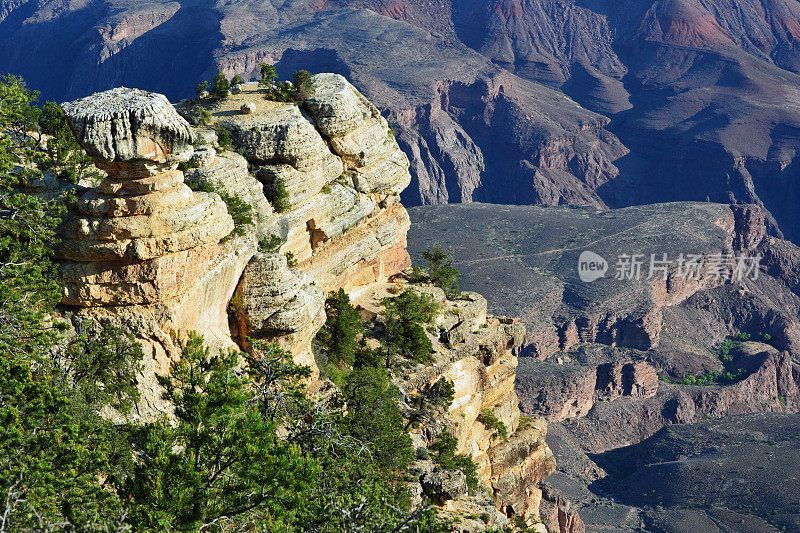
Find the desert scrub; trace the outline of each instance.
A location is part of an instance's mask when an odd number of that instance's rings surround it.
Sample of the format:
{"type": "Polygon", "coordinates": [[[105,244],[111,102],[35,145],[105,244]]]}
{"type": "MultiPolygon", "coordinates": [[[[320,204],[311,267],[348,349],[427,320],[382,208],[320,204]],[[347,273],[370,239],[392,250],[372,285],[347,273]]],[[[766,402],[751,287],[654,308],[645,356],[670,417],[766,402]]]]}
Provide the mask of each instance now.
{"type": "Polygon", "coordinates": [[[207,125],[211,124],[212,116],[211,112],[206,109],[201,109],[196,117],[197,123],[201,125],[207,125]]]}
{"type": "Polygon", "coordinates": [[[287,252],[286,251],[285,256],[287,260],[287,265],[289,268],[293,268],[297,266],[298,262],[298,260],[297,260],[292,252],[287,252]]]}
{"type": "Polygon", "coordinates": [[[259,251],[263,253],[276,253],[280,247],[283,243],[283,239],[279,236],[272,233],[271,235],[262,239],[259,243],[259,251]]]}
{"type": "Polygon", "coordinates": [[[214,124],[214,129],[217,134],[218,141],[218,145],[222,148],[227,150],[231,148],[232,142],[232,138],[230,132],[226,127],[219,123],[214,124]]]}
{"type": "Polygon", "coordinates": [[[502,440],[506,440],[508,437],[508,431],[506,425],[490,410],[484,407],[477,418],[477,421],[484,425],[486,429],[497,433],[502,440]]]}
{"type": "Polygon", "coordinates": [[[452,436],[446,428],[440,435],[438,440],[429,447],[430,451],[433,452],[433,462],[439,469],[452,470],[461,470],[465,475],[469,492],[474,495],[477,491],[479,482],[477,466],[469,455],[456,453],[457,447],[457,439],[452,436]]]}
{"type": "Polygon", "coordinates": [[[238,196],[234,194],[230,194],[221,187],[207,181],[190,181],[186,183],[194,191],[218,194],[225,203],[234,223],[234,229],[230,235],[239,236],[244,235],[246,231],[246,226],[253,225],[253,210],[251,205],[243,200],[238,196]]]}
{"type": "Polygon", "coordinates": [[[269,198],[274,210],[278,213],[282,213],[290,210],[292,206],[290,199],[290,195],[283,180],[279,179],[275,180],[268,186],[267,191],[269,198]]]}

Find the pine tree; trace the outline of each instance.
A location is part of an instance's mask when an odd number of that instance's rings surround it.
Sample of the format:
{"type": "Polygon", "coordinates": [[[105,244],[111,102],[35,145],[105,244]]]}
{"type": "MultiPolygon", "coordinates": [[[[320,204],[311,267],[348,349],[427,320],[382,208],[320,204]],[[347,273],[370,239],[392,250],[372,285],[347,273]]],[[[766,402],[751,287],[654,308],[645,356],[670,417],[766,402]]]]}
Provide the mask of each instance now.
{"type": "Polygon", "coordinates": [[[433,283],[444,291],[446,296],[451,299],[460,295],[459,278],[458,272],[449,259],[449,255],[442,250],[437,244],[431,248],[423,252],[423,258],[428,262],[430,278],[433,283]]]}
{"type": "Polygon", "coordinates": [[[318,470],[314,460],[302,453],[298,447],[278,437],[278,421],[263,415],[246,378],[235,369],[239,366],[239,353],[212,354],[199,336],[192,334],[182,346],[182,358],[171,366],[170,376],[159,380],[166,391],[164,398],[175,406],[176,426],[166,419],[144,426],[137,434],[136,448],[149,459],[139,464],[128,488],[133,497],[132,521],[137,529],[196,531],[200,528],[222,530],[228,527],[255,530],[275,530],[290,527],[298,514],[308,503],[308,494],[318,470]]]}
{"type": "Polygon", "coordinates": [[[211,95],[218,99],[226,99],[229,95],[229,88],[230,84],[225,75],[222,71],[219,71],[212,81],[212,85],[210,91],[211,95]]]}
{"type": "Polygon", "coordinates": [[[391,363],[394,355],[399,355],[424,364],[431,362],[433,349],[431,341],[427,336],[423,324],[431,323],[438,310],[437,306],[429,295],[421,295],[410,289],[407,289],[394,298],[385,298],[384,303],[386,314],[385,319],[387,362],[391,363]]]}
{"type": "Polygon", "coordinates": [[[325,324],[318,334],[317,339],[329,362],[341,366],[354,366],[356,353],[359,346],[358,337],[363,335],[364,329],[358,312],[352,305],[346,292],[342,288],[330,294],[326,300],[325,307],[327,319],[325,324]]]}

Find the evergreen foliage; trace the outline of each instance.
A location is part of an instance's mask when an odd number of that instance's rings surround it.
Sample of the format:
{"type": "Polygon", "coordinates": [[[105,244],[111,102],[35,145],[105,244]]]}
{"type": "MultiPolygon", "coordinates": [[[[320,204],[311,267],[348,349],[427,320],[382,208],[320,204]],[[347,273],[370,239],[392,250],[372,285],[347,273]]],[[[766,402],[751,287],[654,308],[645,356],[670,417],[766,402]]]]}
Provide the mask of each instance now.
{"type": "Polygon", "coordinates": [[[223,125],[219,123],[214,124],[214,129],[217,134],[217,141],[220,147],[224,149],[230,149],[232,142],[232,138],[229,130],[223,125]]]}
{"type": "Polygon", "coordinates": [[[435,317],[439,308],[429,295],[419,294],[411,289],[407,289],[398,296],[384,299],[386,314],[385,319],[387,364],[392,364],[397,356],[401,356],[425,364],[432,362],[432,344],[426,333],[423,325],[431,322],[435,317]]]}
{"type": "Polygon", "coordinates": [[[276,71],[274,66],[267,63],[260,63],[260,85],[270,87],[276,77],[276,71]]]}
{"type": "Polygon", "coordinates": [[[134,440],[135,448],[148,459],[137,464],[128,487],[134,503],[130,520],[137,528],[184,531],[240,529],[257,530],[274,530],[296,525],[297,517],[308,502],[308,495],[319,467],[295,445],[279,438],[277,432],[279,419],[253,394],[245,377],[235,370],[238,365],[238,353],[212,354],[199,336],[192,334],[182,346],[182,358],[172,365],[169,377],[158,379],[166,391],[163,397],[174,405],[177,424],[173,426],[167,418],[140,428],[134,440]]]}
{"type": "MultiPolygon", "coordinates": [[[[303,383],[311,371],[294,363],[290,354],[274,345],[250,339],[251,353],[211,351],[195,333],[181,344],[181,359],[173,362],[169,376],[160,378],[165,400],[175,408],[171,417],[145,423],[134,419],[139,398],[137,382],[142,366],[142,350],[137,340],[112,323],[82,322],[72,338],[63,338],[66,327],[52,318],[61,295],[51,258],[60,211],[58,202],[45,202],[18,190],[18,186],[41,175],[30,162],[42,154],[29,134],[40,116],[30,107],[36,96],[18,78],[6,77],[0,81],[0,409],[0,531],[323,531],[382,531],[444,533],[453,527],[438,520],[430,508],[411,509],[403,480],[414,452],[398,406],[398,391],[376,354],[359,342],[338,398],[327,407],[308,400],[303,383]]],[[[355,338],[355,327],[341,329],[355,338]]]]}
{"type": "Polygon", "coordinates": [[[230,80],[230,84],[231,86],[243,84],[244,80],[241,76],[237,74],[230,80]]]}
{"type": "Polygon", "coordinates": [[[269,236],[262,239],[259,243],[259,250],[263,253],[276,253],[280,248],[283,243],[283,239],[279,236],[275,234],[270,234],[269,236]]]}
{"type": "Polygon", "coordinates": [[[93,161],[80,146],[76,140],[63,111],[60,106],[53,102],[47,101],[42,107],[42,111],[38,121],[41,131],[48,135],[45,152],[38,159],[40,168],[53,173],[60,178],[75,184],[84,179],[97,180],[102,176],[97,170],[93,161]]]}
{"type": "Polygon", "coordinates": [[[504,422],[497,417],[491,410],[485,408],[480,411],[477,421],[484,425],[487,429],[497,433],[502,440],[506,440],[508,437],[508,430],[504,422]]]}
{"type": "Polygon", "coordinates": [[[353,366],[356,361],[356,352],[359,346],[359,337],[363,335],[364,329],[358,312],[352,305],[346,292],[342,288],[332,293],[327,297],[325,304],[327,319],[325,324],[320,330],[317,336],[317,341],[329,363],[335,364],[339,366],[353,366]]]}
{"type": "Polygon", "coordinates": [[[448,254],[443,251],[440,246],[436,245],[431,248],[423,252],[423,258],[427,261],[431,282],[444,291],[447,298],[452,299],[460,296],[460,292],[458,271],[453,267],[448,254]]]}
{"type": "Polygon", "coordinates": [[[187,183],[192,190],[202,192],[218,194],[225,203],[234,223],[234,229],[231,234],[235,236],[240,236],[246,234],[246,226],[254,224],[253,215],[253,209],[251,205],[243,200],[237,195],[228,193],[225,189],[207,181],[189,181],[187,183]]]}
{"type": "Polygon", "coordinates": [[[214,97],[218,99],[226,99],[229,95],[229,90],[230,84],[225,75],[222,71],[219,71],[214,78],[211,85],[210,94],[214,97]]]}
{"type": "Polygon", "coordinates": [[[209,82],[205,80],[203,80],[196,86],[194,90],[197,95],[200,96],[209,90],[210,86],[209,82]]]}
{"type": "Polygon", "coordinates": [[[465,474],[468,487],[471,494],[474,494],[477,490],[479,481],[477,466],[470,456],[456,453],[457,447],[457,439],[445,429],[440,435],[438,440],[429,447],[433,454],[433,461],[440,469],[453,469],[460,470],[465,474]]]}
{"type": "Polygon", "coordinates": [[[283,180],[277,179],[272,182],[267,191],[274,210],[279,213],[285,212],[291,209],[292,205],[290,199],[290,195],[283,180]]]}

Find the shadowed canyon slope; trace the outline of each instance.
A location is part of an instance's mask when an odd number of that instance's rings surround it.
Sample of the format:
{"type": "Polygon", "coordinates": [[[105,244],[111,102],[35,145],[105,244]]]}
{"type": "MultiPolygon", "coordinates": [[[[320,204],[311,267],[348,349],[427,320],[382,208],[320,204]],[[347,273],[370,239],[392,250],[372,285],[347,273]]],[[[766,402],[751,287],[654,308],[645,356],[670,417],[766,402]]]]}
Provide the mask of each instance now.
{"type": "Polygon", "coordinates": [[[123,83],[162,91],[172,98],[186,96],[200,79],[209,78],[216,68],[254,78],[260,61],[275,62],[282,77],[299,68],[345,74],[385,111],[411,161],[412,185],[403,195],[407,203],[490,202],[618,206],[675,200],[756,203],[766,208],[770,228],[796,241],[800,233],[800,215],[793,199],[797,193],[800,114],[798,110],[800,7],[790,0],[720,2],[632,0],[624,3],[605,0],[505,0],[429,3],[416,0],[334,0],[310,2],[134,2],[119,0],[28,2],[17,0],[0,5],[0,70],[22,74],[50,98],[65,99],[123,83]]]}
{"type": "MultiPolygon", "coordinates": [[[[792,501],[794,489],[779,481],[769,491],[760,486],[761,474],[752,477],[767,457],[782,465],[792,464],[794,452],[776,436],[766,436],[740,464],[736,449],[759,428],[779,419],[779,413],[800,413],[800,293],[798,289],[800,249],[790,242],[767,235],[763,212],[756,206],[677,202],[599,211],[589,208],[496,205],[486,204],[419,206],[410,209],[409,250],[414,261],[423,264],[421,252],[437,242],[450,252],[461,275],[461,288],[487,294],[491,312],[518,315],[528,332],[517,372],[516,389],[523,413],[544,417],[550,423],[548,440],[559,470],[545,482],[545,494],[561,494],[572,503],[589,531],[772,531],[797,524],[797,510],[774,502],[792,501]],[[757,413],[752,431],[735,422],[694,453],[689,437],[685,452],[671,458],[659,458],[657,445],[666,435],[678,440],[697,431],[702,438],[706,420],[757,413]],[[715,257],[761,257],[759,274],[727,279],[706,268],[701,275],[683,276],[676,258],[699,253],[708,267],[715,257]],[[592,251],[608,261],[605,276],[589,282],[579,279],[579,259],[583,251],[592,251]],[[619,276],[621,259],[640,253],[641,275],[619,276]],[[697,423],[695,427],[668,431],[664,428],[697,423]],[[652,259],[665,270],[649,270],[652,259]]],[[[793,431],[791,423],[767,427],[764,433],[793,431]]]]}

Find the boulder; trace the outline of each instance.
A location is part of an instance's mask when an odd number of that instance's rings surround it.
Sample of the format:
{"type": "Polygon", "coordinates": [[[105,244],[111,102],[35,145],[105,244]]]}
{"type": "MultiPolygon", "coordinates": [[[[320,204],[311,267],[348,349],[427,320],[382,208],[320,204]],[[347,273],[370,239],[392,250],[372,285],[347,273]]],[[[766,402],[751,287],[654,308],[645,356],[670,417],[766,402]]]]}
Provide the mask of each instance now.
{"type": "Polygon", "coordinates": [[[177,112],[163,95],[135,89],[120,87],[61,105],[79,143],[97,162],[108,163],[135,160],[145,160],[159,162],[186,160],[191,153],[195,135],[189,124],[177,112]]]}
{"type": "Polygon", "coordinates": [[[189,161],[189,165],[194,168],[199,168],[206,167],[212,164],[216,157],[216,150],[211,146],[204,145],[194,151],[189,161]]]}
{"type": "Polygon", "coordinates": [[[243,114],[251,114],[255,113],[256,109],[256,107],[255,103],[251,102],[247,102],[240,107],[240,112],[243,114]]]}
{"type": "Polygon", "coordinates": [[[458,499],[468,494],[468,489],[465,474],[459,470],[441,470],[437,472],[427,472],[419,479],[424,492],[427,496],[440,505],[444,504],[445,501],[458,499]]]}

